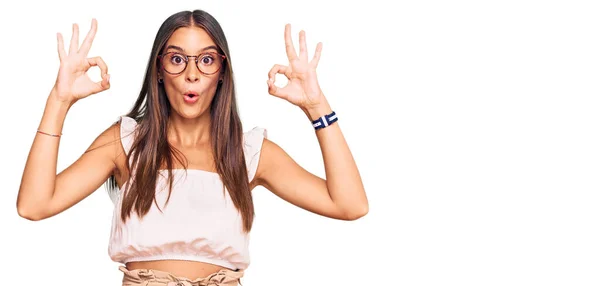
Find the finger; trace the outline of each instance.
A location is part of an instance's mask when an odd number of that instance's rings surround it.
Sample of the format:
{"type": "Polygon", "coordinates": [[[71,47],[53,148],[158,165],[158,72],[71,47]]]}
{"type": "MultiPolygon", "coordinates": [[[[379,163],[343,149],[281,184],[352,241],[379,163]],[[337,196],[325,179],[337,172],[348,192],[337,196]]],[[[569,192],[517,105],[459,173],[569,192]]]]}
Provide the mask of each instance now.
{"type": "Polygon", "coordinates": [[[110,75],[108,74],[106,74],[103,78],[101,82],[99,82],[100,86],[105,90],[110,88],[110,75]]]}
{"type": "Polygon", "coordinates": [[[69,51],[69,55],[70,54],[77,51],[78,50],[79,40],[79,28],[77,24],[73,24],[73,28],[69,51]]]}
{"type": "Polygon", "coordinates": [[[303,61],[307,61],[308,56],[307,53],[307,49],[305,32],[306,31],[302,30],[299,35],[299,45],[300,51],[299,58],[303,61]]]}
{"type": "Polygon", "coordinates": [[[287,99],[287,95],[281,91],[284,89],[278,87],[272,82],[268,80],[267,82],[268,88],[268,93],[271,95],[278,97],[278,98],[287,99]]]}
{"type": "Polygon", "coordinates": [[[83,42],[79,51],[81,53],[86,57],[90,49],[96,33],[97,29],[97,21],[94,17],[92,20],[91,28],[83,42]]]}
{"type": "Polygon", "coordinates": [[[284,74],[289,80],[291,76],[291,69],[287,66],[280,65],[276,64],[271,69],[268,74],[269,81],[274,82],[275,82],[275,78],[276,74],[284,74]]]}
{"type": "Polygon", "coordinates": [[[100,68],[101,72],[101,76],[104,78],[105,75],[108,74],[108,69],[106,64],[101,57],[94,57],[92,58],[88,58],[87,60],[90,67],[93,66],[97,66],[100,68]]]}
{"type": "Polygon", "coordinates": [[[109,79],[110,79],[110,75],[106,74],[102,79],[100,82],[96,82],[94,87],[92,91],[93,94],[98,93],[102,91],[106,90],[110,88],[110,84],[109,79]]]}
{"type": "Polygon", "coordinates": [[[312,60],[311,61],[311,66],[312,64],[315,68],[317,67],[321,56],[322,46],[323,45],[320,41],[317,45],[315,53],[312,60]]]}
{"type": "Polygon", "coordinates": [[[290,24],[286,24],[285,29],[284,38],[285,36],[286,53],[290,61],[297,59],[297,55],[294,47],[293,44],[291,36],[291,26],[290,24]]]}
{"type": "Polygon", "coordinates": [[[61,34],[62,33],[57,33],[57,46],[59,58],[62,61],[67,56],[65,51],[64,49],[64,45],[63,38],[61,34]]]}

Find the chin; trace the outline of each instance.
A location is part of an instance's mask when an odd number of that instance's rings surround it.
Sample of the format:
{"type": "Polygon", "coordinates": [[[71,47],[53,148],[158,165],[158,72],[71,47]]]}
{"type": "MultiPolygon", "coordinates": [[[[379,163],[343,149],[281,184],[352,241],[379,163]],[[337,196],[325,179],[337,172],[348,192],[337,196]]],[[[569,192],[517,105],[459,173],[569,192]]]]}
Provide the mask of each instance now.
{"type": "Polygon", "coordinates": [[[201,117],[207,112],[208,112],[208,109],[200,109],[184,106],[184,107],[174,111],[178,114],[178,115],[186,119],[195,119],[201,117]]]}

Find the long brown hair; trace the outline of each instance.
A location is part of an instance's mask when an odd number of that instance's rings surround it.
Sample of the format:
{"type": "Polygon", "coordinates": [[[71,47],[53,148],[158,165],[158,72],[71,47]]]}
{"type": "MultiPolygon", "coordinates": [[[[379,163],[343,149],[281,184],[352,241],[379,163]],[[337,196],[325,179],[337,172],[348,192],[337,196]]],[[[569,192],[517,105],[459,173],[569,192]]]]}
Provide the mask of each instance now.
{"type": "MultiPolygon", "coordinates": [[[[202,28],[209,34],[221,53],[227,57],[221,70],[223,80],[218,86],[210,107],[211,126],[210,132],[212,151],[217,171],[235,206],[242,216],[244,231],[249,232],[254,218],[254,210],[243,149],[243,130],[237,107],[230,53],[225,35],[216,19],[207,12],[200,10],[177,12],[165,20],[157,32],[148,63],[142,87],[137,100],[127,116],[135,119],[138,124],[131,150],[127,155],[127,166],[131,179],[124,185],[128,187],[122,202],[121,220],[126,220],[134,209],[140,218],[147,213],[155,199],[155,192],[158,174],[161,166],[165,165],[168,171],[169,193],[170,197],[173,182],[172,167],[175,159],[181,162],[180,152],[167,142],[167,125],[171,107],[163,86],[158,84],[158,63],[157,59],[173,32],[180,27],[189,27],[193,26],[202,28]]],[[[114,175],[109,178],[107,183],[109,191],[116,191],[118,187],[114,175]]]]}

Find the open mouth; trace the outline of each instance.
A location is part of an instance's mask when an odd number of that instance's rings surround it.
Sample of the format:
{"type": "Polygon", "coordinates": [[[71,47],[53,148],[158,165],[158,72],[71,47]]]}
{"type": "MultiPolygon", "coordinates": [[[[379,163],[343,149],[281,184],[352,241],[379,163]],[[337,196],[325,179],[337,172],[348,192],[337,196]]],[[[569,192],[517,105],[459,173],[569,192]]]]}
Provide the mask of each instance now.
{"type": "Polygon", "coordinates": [[[197,93],[193,92],[186,92],[184,95],[184,101],[189,103],[193,103],[197,101],[199,97],[199,95],[197,93]]]}

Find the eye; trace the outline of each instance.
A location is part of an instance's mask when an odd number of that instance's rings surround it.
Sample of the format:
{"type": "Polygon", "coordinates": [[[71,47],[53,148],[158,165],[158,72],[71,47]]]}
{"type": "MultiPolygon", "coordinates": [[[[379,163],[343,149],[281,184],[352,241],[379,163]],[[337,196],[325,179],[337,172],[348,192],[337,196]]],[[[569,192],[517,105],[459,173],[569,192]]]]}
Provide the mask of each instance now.
{"type": "Polygon", "coordinates": [[[211,54],[204,54],[206,55],[202,55],[200,61],[203,65],[212,65],[214,63],[215,59],[215,57],[211,54]]]}
{"type": "Polygon", "coordinates": [[[178,54],[171,54],[169,57],[169,62],[173,64],[177,65],[185,63],[185,59],[182,55],[178,54]]]}

